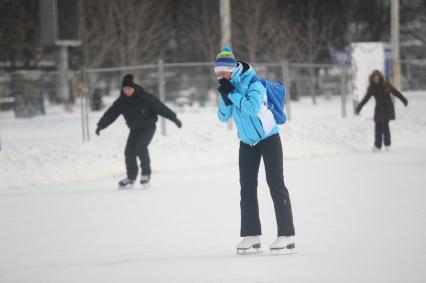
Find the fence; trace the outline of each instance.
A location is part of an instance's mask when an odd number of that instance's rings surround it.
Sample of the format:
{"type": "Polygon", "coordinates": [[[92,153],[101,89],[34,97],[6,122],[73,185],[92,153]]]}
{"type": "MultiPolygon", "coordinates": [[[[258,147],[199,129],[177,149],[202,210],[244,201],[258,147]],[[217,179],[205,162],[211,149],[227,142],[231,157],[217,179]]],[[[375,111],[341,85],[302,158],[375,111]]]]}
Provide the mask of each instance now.
{"type": "Polygon", "coordinates": [[[426,60],[425,59],[421,60],[401,60],[401,71],[402,75],[401,82],[403,90],[426,90],[426,60]]]}
{"type": "MultiPolygon", "coordinates": [[[[121,79],[125,73],[133,73],[136,82],[141,84],[147,90],[155,94],[162,100],[179,106],[190,105],[197,103],[201,106],[216,105],[218,97],[216,93],[217,81],[213,71],[211,62],[201,63],[166,63],[160,60],[157,64],[116,68],[88,69],[77,71],[73,71],[63,74],[57,72],[27,71],[0,74],[0,110],[13,111],[16,117],[31,117],[35,115],[42,115],[46,113],[46,105],[50,107],[56,105],[69,111],[74,105],[79,105],[81,110],[81,129],[83,141],[88,141],[90,137],[89,125],[90,111],[99,111],[109,104],[107,100],[117,94],[120,88],[121,79]],[[66,76],[67,85],[57,85],[62,75],[66,76]]],[[[291,101],[295,101],[304,96],[309,96],[316,105],[318,96],[327,96],[340,95],[341,103],[341,116],[345,117],[347,113],[347,94],[352,92],[351,68],[333,64],[320,64],[290,63],[283,61],[271,63],[257,63],[251,64],[260,76],[272,80],[284,82],[288,94],[286,110],[289,120],[292,115],[291,101]]],[[[402,77],[403,89],[426,89],[426,61],[402,61],[402,77]]],[[[161,132],[166,135],[166,126],[162,118],[161,122],[161,132]]]]}

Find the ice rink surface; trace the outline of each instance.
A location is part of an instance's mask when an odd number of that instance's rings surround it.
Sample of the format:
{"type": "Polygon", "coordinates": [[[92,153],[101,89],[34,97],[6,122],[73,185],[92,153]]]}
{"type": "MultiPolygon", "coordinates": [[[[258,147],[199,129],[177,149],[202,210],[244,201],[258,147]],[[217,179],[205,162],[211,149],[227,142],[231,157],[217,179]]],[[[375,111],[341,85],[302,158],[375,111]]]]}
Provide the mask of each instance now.
{"type": "Polygon", "coordinates": [[[137,189],[117,191],[114,178],[60,185],[1,190],[0,195],[0,251],[0,282],[424,282],[426,278],[424,266],[426,259],[426,173],[426,147],[405,147],[386,153],[366,153],[285,161],[286,183],[292,198],[297,238],[297,254],[286,256],[271,256],[267,247],[274,239],[276,231],[274,214],[263,170],[260,175],[259,197],[263,234],[263,254],[236,256],[234,246],[239,240],[239,191],[237,166],[232,165],[192,170],[158,173],[154,175],[151,188],[144,190],[137,189]]]}

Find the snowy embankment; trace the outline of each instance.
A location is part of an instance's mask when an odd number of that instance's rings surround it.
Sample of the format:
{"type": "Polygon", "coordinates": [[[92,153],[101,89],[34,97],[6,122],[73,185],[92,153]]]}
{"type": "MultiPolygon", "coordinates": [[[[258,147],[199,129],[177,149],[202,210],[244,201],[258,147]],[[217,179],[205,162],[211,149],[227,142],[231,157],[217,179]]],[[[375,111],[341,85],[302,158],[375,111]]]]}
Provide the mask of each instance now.
{"type": "MultiPolygon", "coordinates": [[[[31,119],[14,119],[10,113],[1,113],[0,124],[2,147],[0,154],[0,188],[8,188],[47,184],[64,183],[109,177],[121,178],[124,174],[124,147],[128,131],[123,119],[119,118],[114,124],[102,132],[100,138],[94,135],[95,125],[102,113],[94,113],[90,114],[91,134],[91,142],[81,144],[81,122],[78,107],[73,114],[64,114],[49,108],[48,115],[31,119]]],[[[372,146],[374,124],[372,120],[374,101],[369,102],[359,117],[352,115],[350,102],[347,107],[349,114],[347,119],[340,119],[340,101],[337,97],[329,100],[320,98],[317,106],[313,106],[308,99],[292,103],[292,120],[281,128],[285,158],[302,158],[316,156],[343,154],[369,151],[372,146]]],[[[158,124],[157,133],[150,147],[154,174],[165,172],[174,172],[187,169],[215,167],[237,163],[238,141],[234,130],[230,131],[216,119],[215,108],[192,108],[178,114],[185,125],[180,131],[171,123],[167,122],[167,136],[161,136],[160,122],[158,124]]],[[[394,147],[426,145],[426,117],[423,112],[426,107],[426,92],[406,92],[410,105],[405,109],[400,102],[395,100],[397,120],[391,123],[391,130],[394,147]]]]}

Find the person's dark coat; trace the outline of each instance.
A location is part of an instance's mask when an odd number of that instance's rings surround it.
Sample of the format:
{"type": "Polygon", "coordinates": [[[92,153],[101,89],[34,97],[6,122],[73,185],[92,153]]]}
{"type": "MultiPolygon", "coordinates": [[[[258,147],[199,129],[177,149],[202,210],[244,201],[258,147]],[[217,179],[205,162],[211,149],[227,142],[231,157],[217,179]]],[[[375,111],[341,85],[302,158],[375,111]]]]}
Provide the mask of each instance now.
{"type": "Polygon", "coordinates": [[[123,115],[128,126],[131,131],[135,131],[155,126],[158,119],[158,115],[162,116],[176,123],[177,123],[177,115],[157,98],[157,97],[144,91],[142,87],[138,85],[134,85],[132,86],[135,90],[134,94],[130,97],[126,96],[122,90],[119,97],[115,101],[111,107],[107,110],[97,124],[99,129],[103,129],[107,127],[117,119],[120,114],[123,115]]]}
{"type": "Polygon", "coordinates": [[[374,114],[374,122],[387,122],[391,120],[395,120],[395,111],[393,102],[390,95],[391,93],[403,102],[405,106],[408,104],[408,100],[396,89],[389,83],[385,81],[383,75],[379,72],[373,72],[370,78],[370,84],[364,97],[358,105],[356,109],[356,113],[359,113],[364,105],[366,104],[371,97],[375,97],[376,104],[374,114]],[[376,84],[372,81],[375,75],[380,75],[380,83],[376,84]]]}

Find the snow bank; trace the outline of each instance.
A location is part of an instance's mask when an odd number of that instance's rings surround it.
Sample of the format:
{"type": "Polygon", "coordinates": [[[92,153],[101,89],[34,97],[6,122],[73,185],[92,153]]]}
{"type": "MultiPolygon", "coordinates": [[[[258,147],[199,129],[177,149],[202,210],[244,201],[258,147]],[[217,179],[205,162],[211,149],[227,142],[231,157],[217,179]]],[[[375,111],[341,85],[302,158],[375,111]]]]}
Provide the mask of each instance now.
{"type": "MultiPolygon", "coordinates": [[[[90,119],[92,132],[91,143],[81,144],[81,124],[78,109],[73,114],[61,114],[48,110],[48,115],[27,120],[17,120],[3,113],[1,119],[2,151],[0,151],[0,188],[20,187],[34,185],[62,183],[109,177],[119,178],[125,174],[124,163],[124,147],[128,131],[122,118],[101,133],[100,138],[94,135],[95,125],[102,113],[92,113],[90,119]]],[[[303,158],[317,156],[343,154],[369,151],[372,146],[374,124],[372,120],[374,102],[370,101],[359,117],[350,115],[345,119],[340,119],[340,101],[337,97],[328,100],[320,99],[317,106],[313,106],[308,99],[292,104],[293,119],[281,128],[285,158],[303,158]]],[[[180,131],[171,123],[167,122],[167,136],[161,136],[159,127],[150,148],[152,163],[154,174],[198,168],[207,168],[232,164],[237,164],[238,146],[235,130],[229,131],[225,125],[218,122],[215,108],[193,108],[179,114],[185,126],[180,131]]],[[[396,101],[397,120],[391,123],[392,140],[395,147],[422,145],[426,145],[426,118],[423,114],[426,104],[426,93],[406,93],[410,103],[408,108],[404,108],[400,102],[396,101]]]]}

